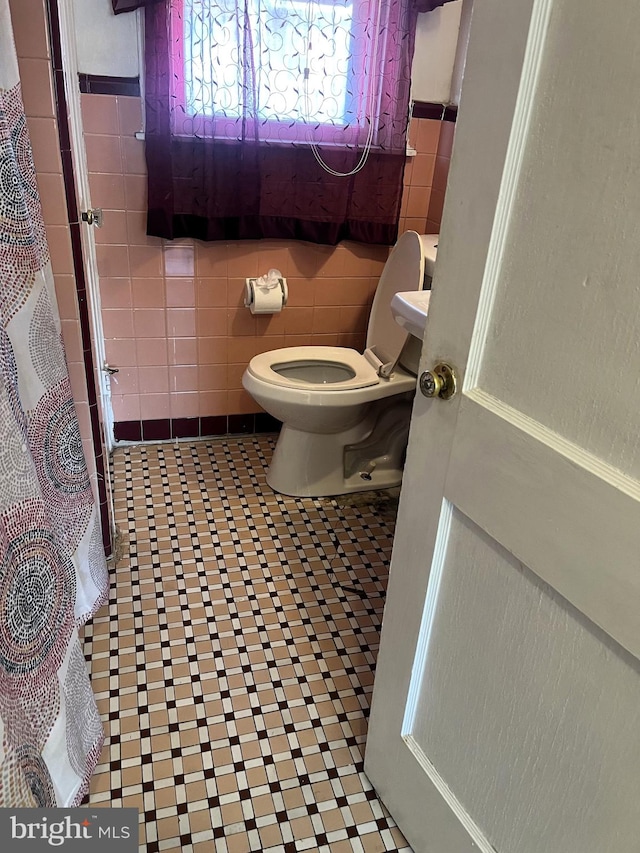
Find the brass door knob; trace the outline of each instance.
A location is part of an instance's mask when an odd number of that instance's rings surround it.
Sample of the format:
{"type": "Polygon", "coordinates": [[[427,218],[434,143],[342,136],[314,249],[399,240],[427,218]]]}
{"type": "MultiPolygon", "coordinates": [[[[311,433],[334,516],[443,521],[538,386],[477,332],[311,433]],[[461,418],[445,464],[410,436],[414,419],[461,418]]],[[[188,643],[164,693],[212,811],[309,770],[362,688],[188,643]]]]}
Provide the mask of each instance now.
{"type": "Polygon", "coordinates": [[[438,397],[445,400],[449,399],[456,393],[457,387],[457,381],[454,369],[449,365],[445,363],[439,363],[434,367],[432,371],[424,371],[419,378],[419,384],[421,392],[424,396],[431,398],[438,397]]]}

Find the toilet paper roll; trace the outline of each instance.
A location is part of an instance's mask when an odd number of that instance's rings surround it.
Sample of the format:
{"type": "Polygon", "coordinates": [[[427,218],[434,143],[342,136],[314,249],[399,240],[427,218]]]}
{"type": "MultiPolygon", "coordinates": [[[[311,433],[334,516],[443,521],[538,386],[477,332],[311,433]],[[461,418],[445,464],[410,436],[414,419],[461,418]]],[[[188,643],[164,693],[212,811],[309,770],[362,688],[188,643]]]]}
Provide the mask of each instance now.
{"type": "Polygon", "coordinates": [[[261,287],[255,279],[247,279],[246,284],[245,299],[245,303],[249,308],[252,314],[268,314],[279,313],[282,309],[285,302],[284,286],[280,285],[273,287],[261,287]]]}

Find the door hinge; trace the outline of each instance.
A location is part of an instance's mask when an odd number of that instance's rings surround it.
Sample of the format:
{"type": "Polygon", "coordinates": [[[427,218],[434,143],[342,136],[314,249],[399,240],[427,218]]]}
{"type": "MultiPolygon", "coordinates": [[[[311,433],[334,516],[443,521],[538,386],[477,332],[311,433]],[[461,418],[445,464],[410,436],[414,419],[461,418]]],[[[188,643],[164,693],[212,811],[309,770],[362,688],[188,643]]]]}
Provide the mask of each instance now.
{"type": "Polygon", "coordinates": [[[103,223],[103,210],[99,208],[93,208],[82,212],[81,217],[83,222],[85,222],[90,225],[94,225],[97,227],[102,227],[103,223]]]}

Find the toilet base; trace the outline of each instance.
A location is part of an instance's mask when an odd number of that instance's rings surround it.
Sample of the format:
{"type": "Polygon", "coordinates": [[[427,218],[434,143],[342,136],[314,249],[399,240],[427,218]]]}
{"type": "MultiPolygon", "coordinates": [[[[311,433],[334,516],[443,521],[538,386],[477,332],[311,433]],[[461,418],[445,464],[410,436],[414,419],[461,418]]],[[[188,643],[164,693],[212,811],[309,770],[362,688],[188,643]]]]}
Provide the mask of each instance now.
{"type": "Polygon", "coordinates": [[[390,488],[401,484],[411,409],[410,395],[402,395],[406,398],[381,412],[375,406],[364,420],[344,432],[329,434],[310,433],[283,425],[267,475],[267,483],[274,491],[295,497],[319,497],[390,488]]]}

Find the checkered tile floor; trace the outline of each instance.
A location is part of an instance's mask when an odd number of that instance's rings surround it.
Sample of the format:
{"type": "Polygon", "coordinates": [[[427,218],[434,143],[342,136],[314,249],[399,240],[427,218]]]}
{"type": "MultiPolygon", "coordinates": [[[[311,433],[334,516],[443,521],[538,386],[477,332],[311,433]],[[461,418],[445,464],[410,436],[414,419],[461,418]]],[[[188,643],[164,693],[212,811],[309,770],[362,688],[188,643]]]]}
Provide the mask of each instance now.
{"type": "Polygon", "coordinates": [[[141,851],[179,850],[196,853],[262,853],[411,851],[363,773],[363,751],[392,537],[391,523],[368,505],[340,507],[335,501],[287,498],[273,493],[265,484],[265,469],[274,446],[271,436],[119,448],[114,455],[116,515],[121,537],[121,555],[116,565],[108,614],[102,612],[85,630],[86,653],[108,738],[87,799],[91,805],[136,806],[141,812],[141,851]]]}

